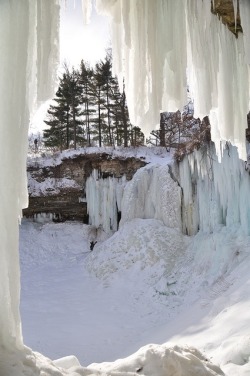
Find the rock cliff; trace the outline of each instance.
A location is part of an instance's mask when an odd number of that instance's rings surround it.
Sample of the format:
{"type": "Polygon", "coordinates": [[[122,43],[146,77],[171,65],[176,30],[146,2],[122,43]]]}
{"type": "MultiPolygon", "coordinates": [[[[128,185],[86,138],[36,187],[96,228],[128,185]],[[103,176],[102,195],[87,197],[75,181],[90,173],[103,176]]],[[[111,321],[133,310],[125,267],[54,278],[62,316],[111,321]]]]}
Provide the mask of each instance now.
{"type": "Polygon", "coordinates": [[[85,187],[87,178],[90,176],[93,170],[97,170],[102,178],[107,178],[111,176],[119,178],[125,175],[127,180],[131,180],[135,172],[147,163],[142,158],[113,156],[112,153],[102,152],[96,153],[85,153],[73,155],[57,160],[53,159],[49,160],[41,158],[28,162],[27,170],[28,174],[29,203],[29,207],[23,210],[24,217],[35,217],[38,215],[53,217],[53,221],[74,220],[80,220],[88,224],[87,204],[85,197],[85,187]]]}

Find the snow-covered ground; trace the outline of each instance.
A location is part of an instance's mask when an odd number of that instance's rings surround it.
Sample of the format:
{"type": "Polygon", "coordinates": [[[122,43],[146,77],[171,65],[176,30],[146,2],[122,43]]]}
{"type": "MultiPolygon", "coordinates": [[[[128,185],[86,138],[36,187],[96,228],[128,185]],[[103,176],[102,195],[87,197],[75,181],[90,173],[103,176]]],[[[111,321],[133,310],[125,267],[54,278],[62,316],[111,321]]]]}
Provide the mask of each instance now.
{"type": "MultiPolygon", "coordinates": [[[[183,347],[146,347],[128,360],[109,364],[93,364],[89,367],[111,375],[111,369],[124,374],[137,374],[135,368],[139,358],[144,367],[145,375],[162,375],[156,360],[168,351],[183,359],[195,359],[186,346],[196,346],[211,361],[220,365],[227,376],[250,375],[250,336],[249,259],[250,239],[242,235],[239,229],[218,228],[212,235],[200,233],[194,237],[187,237],[175,229],[168,228],[160,221],[152,219],[135,219],[125,224],[111,237],[104,241],[98,241],[93,251],[89,252],[89,242],[92,237],[91,227],[77,223],[54,224],[48,223],[43,225],[23,220],[20,235],[21,274],[22,280],[21,309],[24,342],[34,350],[54,359],[74,354],[84,366],[98,362],[112,362],[116,359],[126,357],[148,344],[169,342],[183,347]],[[155,373],[149,367],[154,363],[155,373]]],[[[197,375],[216,375],[215,371],[204,371],[207,363],[197,359],[195,364],[197,375]]],[[[184,375],[195,375],[194,369],[184,375]]],[[[168,364],[164,370],[171,370],[168,364]]]]}
{"type": "Polygon", "coordinates": [[[35,165],[41,167],[51,166],[55,166],[61,164],[62,160],[68,158],[73,158],[79,155],[89,154],[104,153],[108,154],[114,158],[121,158],[125,159],[130,157],[141,158],[147,162],[162,163],[166,164],[166,160],[170,161],[172,153],[170,152],[166,152],[166,147],[148,147],[144,146],[138,147],[120,147],[90,147],[64,150],[63,152],[59,152],[53,153],[47,151],[46,153],[38,151],[37,153],[30,152],[28,155],[28,159],[27,162],[28,166],[35,165]],[[166,158],[166,153],[167,155],[170,158],[166,158]]]}

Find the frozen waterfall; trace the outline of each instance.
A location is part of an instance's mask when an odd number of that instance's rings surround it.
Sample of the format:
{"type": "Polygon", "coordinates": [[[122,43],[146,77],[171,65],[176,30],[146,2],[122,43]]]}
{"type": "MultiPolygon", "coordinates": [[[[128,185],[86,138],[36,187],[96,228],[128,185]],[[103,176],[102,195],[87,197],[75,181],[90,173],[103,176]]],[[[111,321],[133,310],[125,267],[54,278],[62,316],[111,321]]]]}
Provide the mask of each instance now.
{"type": "Polygon", "coordinates": [[[181,189],[175,181],[171,177],[169,171],[170,167],[167,165],[150,165],[138,170],[131,181],[126,181],[126,177],[119,179],[113,177],[109,177],[105,179],[98,175],[98,171],[94,170],[91,176],[87,179],[86,186],[86,195],[89,218],[89,223],[97,228],[100,227],[108,234],[118,229],[118,220],[117,213],[121,211],[121,225],[135,218],[150,219],[160,219],[167,227],[181,229],[181,213],[180,209],[181,203],[181,189]]]}
{"type": "Polygon", "coordinates": [[[212,233],[219,226],[235,227],[240,227],[245,235],[250,235],[250,205],[248,197],[250,189],[250,177],[248,167],[243,161],[239,159],[237,148],[227,142],[220,163],[213,147],[208,148],[204,148],[189,155],[179,165],[180,183],[183,189],[183,205],[182,209],[183,227],[183,232],[191,235],[195,234],[199,229],[205,232],[212,233]]]}

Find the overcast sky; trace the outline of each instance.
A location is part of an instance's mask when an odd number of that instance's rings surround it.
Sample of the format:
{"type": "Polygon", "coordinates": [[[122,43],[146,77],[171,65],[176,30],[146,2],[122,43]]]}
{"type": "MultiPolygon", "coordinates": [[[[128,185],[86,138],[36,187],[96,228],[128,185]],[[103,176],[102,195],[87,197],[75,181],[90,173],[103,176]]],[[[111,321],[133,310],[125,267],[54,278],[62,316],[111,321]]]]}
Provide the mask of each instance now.
{"type": "Polygon", "coordinates": [[[79,65],[81,59],[88,61],[93,65],[97,61],[105,56],[105,50],[110,46],[109,27],[108,18],[103,16],[97,15],[93,8],[91,22],[89,25],[84,25],[81,0],[67,0],[66,5],[62,1],[61,12],[61,30],[60,34],[61,54],[61,63],[65,60],[70,64],[75,66],[79,65]]]}

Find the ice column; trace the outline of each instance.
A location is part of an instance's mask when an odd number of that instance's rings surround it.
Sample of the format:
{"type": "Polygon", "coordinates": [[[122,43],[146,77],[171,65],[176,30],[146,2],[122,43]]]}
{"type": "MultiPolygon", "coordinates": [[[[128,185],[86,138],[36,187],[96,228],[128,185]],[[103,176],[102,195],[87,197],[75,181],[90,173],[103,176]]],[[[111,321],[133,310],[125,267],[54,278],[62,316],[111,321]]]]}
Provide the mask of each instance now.
{"type": "Polygon", "coordinates": [[[22,208],[27,206],[26,162],[29,116],[35,98],[43,99],[52,93],[51,82],[46,86],[48,79],[51,75],[47,68],[54,68],[58,53],[56,46],[57,40],[59,16],[59,6],[57,0],[47,0],[43,1],[29,0],[20,1],[12,0],[0,0],[0,50],[1,54],[0,85],[1,96],[0,107],[0,172],[1,176],[0,195],[1,199],[0,206],[0,301],[0,344],[8,348],[22,346],[21,326],[19,314],[19,305],[20,283],[18,249],[18,219],[21,215],[22,208]]]}
{"type": "Polygon", "coordinates": [[[121,200],[123,195],[123,191],[124,187],[127,183],[126,176],[121,177],[123,178],[108,177],[104,179],[101,175],[98,170],[93,170],[91,176],[87,179],[86,184],[86,195],[87,205],[89,217],[89,223],[97,228],[101,228],[108,234],[113,232],[117,230],[118,226],[118,211],[121,211],[121,200]]]}
{"type": "Polygon", "coordinates": [[[181,229],[181,189],[176,181],[174,181],[169,172],[170,167],[166,165],[161,166],[156,164],[147,166],[138,170],[131,181],[126,185],[122,199],[121,212],[122,210],[121,225],[126,222],[134,218],[151,219],[156,219],[160,220],[168,227],[181,229]]]}

